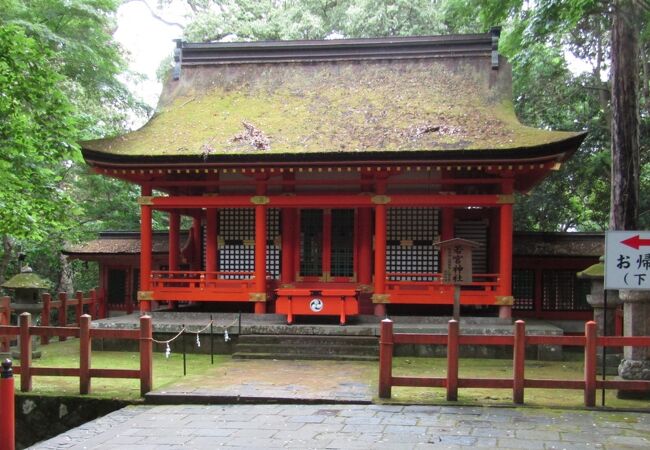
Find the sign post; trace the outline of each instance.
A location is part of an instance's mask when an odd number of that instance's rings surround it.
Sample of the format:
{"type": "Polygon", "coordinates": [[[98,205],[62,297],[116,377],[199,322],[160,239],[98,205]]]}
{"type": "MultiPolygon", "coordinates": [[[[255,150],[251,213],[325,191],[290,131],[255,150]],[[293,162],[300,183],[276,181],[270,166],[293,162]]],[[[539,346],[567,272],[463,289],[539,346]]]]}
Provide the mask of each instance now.
{"type": "Polygon", "coordinates": [[[476,242],[459,238],[449,239],[438,243],[442,251],[442,268],[443,282],[454,285],[453,319],[458,321],[460,314],[460,295],[461,286],[472,282],[472,249],[481,245],[476,242]]]}
{"type": "Polygon", "coordinates": [[[616,290],[620,289],[637,290],[650,290],[650,231],[608,231],[606,235],[605,266],[605,290],[616,290]]]}

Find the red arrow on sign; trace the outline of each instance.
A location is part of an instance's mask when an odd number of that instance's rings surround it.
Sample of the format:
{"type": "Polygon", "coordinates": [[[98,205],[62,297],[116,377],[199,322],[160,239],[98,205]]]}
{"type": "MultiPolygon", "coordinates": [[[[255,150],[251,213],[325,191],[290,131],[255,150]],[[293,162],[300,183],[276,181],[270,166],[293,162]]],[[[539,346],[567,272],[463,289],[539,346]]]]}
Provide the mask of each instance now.
{"type": "Polygon", "coordinates": [[[626,245],[637,250],[642,246],[650,246],[650,239],[642,239],[641,240],[640,235],[636,235],[625,240],[621,241],[621,243],[626,245]]]}

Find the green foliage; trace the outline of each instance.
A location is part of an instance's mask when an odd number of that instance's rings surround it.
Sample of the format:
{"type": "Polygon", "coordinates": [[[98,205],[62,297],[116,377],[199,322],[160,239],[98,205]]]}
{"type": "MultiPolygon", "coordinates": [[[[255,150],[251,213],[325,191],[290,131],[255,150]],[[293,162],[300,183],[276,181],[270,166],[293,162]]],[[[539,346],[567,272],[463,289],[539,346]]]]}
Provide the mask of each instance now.
{"type": "Polygon", "coordinates": [[[72,107],[60,87],[63,77],[50,66],[51,51],[41,47],[37,40],[28,36],[19,26],[4,23],[0,28],[0,85],[3,91],[0,100],[0,153],[0,177],[2,181],[0,192],[0,234],[39,241],[45,239],[52,230],[59,230],[65,226],[66,210],[72,205],[66,192],[59,188],[63,170],[70,159],[78,157],[75,141],[78,135],[72,107]]]}
{"type": "MultiPolygon", "coordinates": [[[[59,253],[65,239],[77,239],[87,230],[97,230],[96,223],[133,222],[133,214],[131,220],[114,216],[128,217],[133,211],[125,210],[115,200],[107,203],[105,210],[98,204],[79,202],[80,198],[89,196],[84,190],[93,181],[79,182],[85,169],[76,143],[79,139],[92,138],[124,131],[128,117],[144,113],[146,109],[133,97],[118,75],[125,74],[126,66],[121,49],[112,38],[114,12],[119,4],[119,0],[0,0],[0,137],[0,239],[3,245],[0,251],[0,280],[18,270],[16,258],[18,252],[28,253],[28,262],[42,275],[54,280],[59,278],[60,264],[59,253]]],[[[107,180],[110,185],[110,196],[119,199],[129,195],[133,187],[107,180]]]]}

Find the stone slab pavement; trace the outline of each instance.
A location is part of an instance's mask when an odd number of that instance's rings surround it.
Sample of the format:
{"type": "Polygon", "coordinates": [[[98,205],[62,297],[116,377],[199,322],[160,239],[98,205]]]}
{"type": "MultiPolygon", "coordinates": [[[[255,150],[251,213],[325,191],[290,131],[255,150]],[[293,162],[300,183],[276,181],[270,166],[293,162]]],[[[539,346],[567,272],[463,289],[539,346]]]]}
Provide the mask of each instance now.
{"type": "Polygon", "coordinates": [[[147,403],[167,404],[172,403],[236,403],[240,402],[257,403],[265,402],[282,403],[371,403],[373,396],[373,389],[369,380],[376,379],[376,362],[309,361],[297,360],[239,360],[235,359],[216,365],[207,372],[199,375],[189,375],[172,384],[146,394],[147,403]]]}
{"type": "Polygon", "coordinates": [[[477,449],[650,449],[650,414],[615,412],[513,408],[447,406],[347,405],[266,405],[153,405],[131,406],[115,412],[32,447],[32,449],[115,449],[151,450],[237,448],[260,449],[284,448],[363,449],[458,449],[471,447],[477,449]]]}

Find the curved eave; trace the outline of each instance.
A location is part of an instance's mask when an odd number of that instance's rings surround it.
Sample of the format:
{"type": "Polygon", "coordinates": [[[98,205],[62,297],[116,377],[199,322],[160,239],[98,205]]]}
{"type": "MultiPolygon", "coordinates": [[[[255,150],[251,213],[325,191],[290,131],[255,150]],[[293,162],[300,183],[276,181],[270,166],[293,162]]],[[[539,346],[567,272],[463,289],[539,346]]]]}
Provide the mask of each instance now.
{"type": "Polygon", "coordinates": [[[490,161],[532,162],[554,160],[561,162],[565,160],[575,152],[586,136],[586,132],[581,132],[564,139],[535,146],[509,148],[505,149],[437,150],[339,152],[278,153],[224,154],[212,154],[205,157],[198,155],[119,155],[83,148],[83,156],[88,163],[94,166],[119,167],[157,167],[173,165],[191,166],[196,165],[204,166],[209,165],[219,166],[244,165],[260,166],[270,164],[293,165],[297,164],[376,163],[394,162],[401,163],[413,162],[430,163],[483,163],[490,161]]]}

